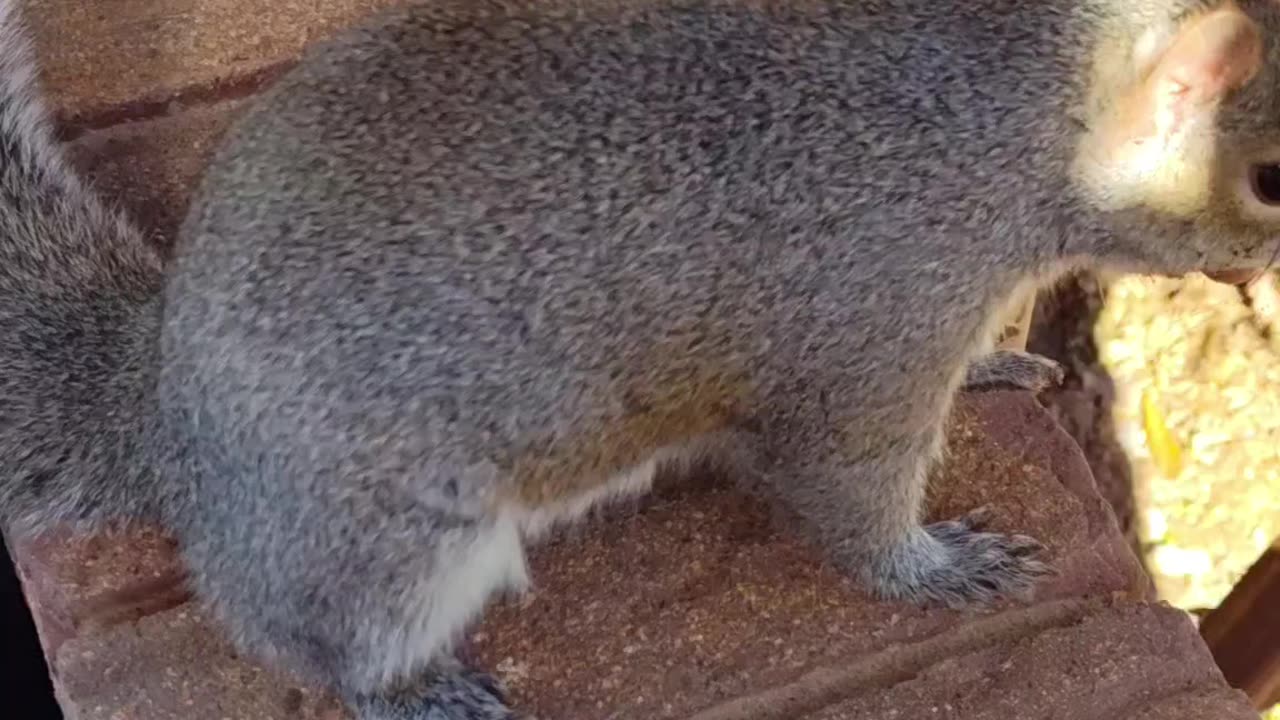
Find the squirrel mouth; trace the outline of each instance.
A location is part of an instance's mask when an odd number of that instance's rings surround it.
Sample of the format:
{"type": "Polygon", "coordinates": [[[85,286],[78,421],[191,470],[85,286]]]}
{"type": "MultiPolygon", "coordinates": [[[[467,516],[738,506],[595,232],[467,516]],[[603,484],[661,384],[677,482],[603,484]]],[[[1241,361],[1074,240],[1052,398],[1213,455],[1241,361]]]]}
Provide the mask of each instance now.
{"type": "Polygon", "coordinates": [[[1219,271],[1205,271],[1202,273],[1212,280],[1222,283],[1239,286],[1249,285],[1253,281],[1263,275],[1263,271],[1258,269],[1228,269],[1219,271]]]}

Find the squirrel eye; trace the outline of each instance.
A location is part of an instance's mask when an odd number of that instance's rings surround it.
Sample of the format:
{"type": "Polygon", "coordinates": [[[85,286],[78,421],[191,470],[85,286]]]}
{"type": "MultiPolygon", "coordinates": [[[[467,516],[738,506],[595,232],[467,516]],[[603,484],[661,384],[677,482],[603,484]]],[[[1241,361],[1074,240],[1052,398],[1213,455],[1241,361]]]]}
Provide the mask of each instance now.
{"type": "Polygon", "coordinates": [[[1251,186],[1254,194],[1261,203],[1271,206],[1280,206],[1280,164],[1262,164],[1251,166],[1251,186]]]}

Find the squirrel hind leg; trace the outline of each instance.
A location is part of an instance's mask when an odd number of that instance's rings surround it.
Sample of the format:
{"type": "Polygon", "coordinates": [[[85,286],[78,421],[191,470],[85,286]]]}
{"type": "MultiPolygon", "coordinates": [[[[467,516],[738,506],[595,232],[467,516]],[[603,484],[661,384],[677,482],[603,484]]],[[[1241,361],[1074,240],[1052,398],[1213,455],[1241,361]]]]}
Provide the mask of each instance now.
{"type": "Polygon", "coordinates": [[[341,685],[359,691],[373,687],[395,686],[418,674],[423,667],[442,662],[470,622],[477,618],[488,602],[494,595],[523,591],[529,581],[520,529],[512,518],[501,517],[452,541],[438,543],[435,548],[434,573],[412,582],[408,577],[400,588],[383,588],[382,611],[363,617],[350,645],[349,659],[342,671],[341,685]]]}
{"type": "Polygon", "coordinates": [[[461,665],[451,655],[453,643],[496,593],[521,591],[529,581],[519,530],[513,520],[501,519],[457,543],[441,543],[437,548],[437,570],[426,580],[396,588],[383,588],[383,612],[371,613],[360,621],[338,682],[358,720],[515,720],[499,683],[489,674],[461,665]]]}
{"type": "Polygon", "coordinates": [[[347,518],[319,514],[296,535],[281,538],[259,533],[253,547],[216,542],[195,543],[185,552],[202,596],[209,602],[244,652],[272,661],[283,669],[322,682],[343,697],[362,720],[487,720],[506,717],[500,695],[489,691],[480,674],[457,668],[452,656],[454,644],[495,596],[524,589],[529,579],[521,533],[514,519],[502,516],[467,519],[435,513],[407,513],[388,521],[396,531],[367,535],[358,542],[331,529],[346,527],[347,518]],[[414,703],[405,698],[405,689],[417,692],[414,703]]]}

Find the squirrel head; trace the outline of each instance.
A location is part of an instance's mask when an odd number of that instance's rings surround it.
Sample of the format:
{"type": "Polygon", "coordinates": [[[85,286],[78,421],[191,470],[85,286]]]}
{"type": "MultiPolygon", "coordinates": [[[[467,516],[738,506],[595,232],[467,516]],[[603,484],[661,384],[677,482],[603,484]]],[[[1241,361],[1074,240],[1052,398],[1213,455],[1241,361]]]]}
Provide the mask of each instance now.
{"type": "Polygon", "coordinates": [[[1075,172],[1091,201],[1123,226],[1109,250],[1141,267],[1163,272],[1200,270],[1223,276],[1258,271],[1280,256],[1280,0],[1220,0],[1189,5],[1185,0],[1147,0],[1144,11],[1102,30],[1090,78],[1089,119],[1078,150],[1075,172]]]}

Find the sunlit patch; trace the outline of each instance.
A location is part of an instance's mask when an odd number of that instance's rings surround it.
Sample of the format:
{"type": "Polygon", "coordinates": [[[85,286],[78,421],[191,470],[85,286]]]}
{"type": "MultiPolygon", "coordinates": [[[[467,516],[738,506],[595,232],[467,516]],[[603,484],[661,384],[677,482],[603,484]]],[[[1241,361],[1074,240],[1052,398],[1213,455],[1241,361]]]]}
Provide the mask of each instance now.
{"type": "Polygon", "coordinates": [[[1280,299],[1274,275],[1268,274],[1247,288],[1231,287],[1194,274],[1181,279],[1124,276],[1113,279],[1094,330],[1101,361],[1116,385],[1115,428],[1132,470],[1143,549],[1162,599],[1187,610],[1216,607],[1272,538],[1280,536],[1280,336],[1280,299]]]}

